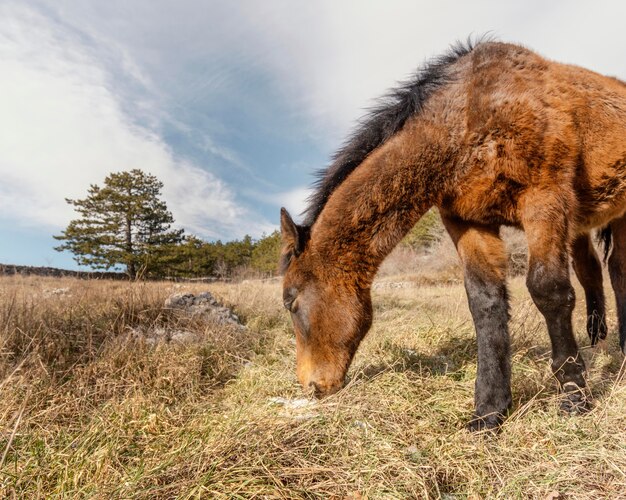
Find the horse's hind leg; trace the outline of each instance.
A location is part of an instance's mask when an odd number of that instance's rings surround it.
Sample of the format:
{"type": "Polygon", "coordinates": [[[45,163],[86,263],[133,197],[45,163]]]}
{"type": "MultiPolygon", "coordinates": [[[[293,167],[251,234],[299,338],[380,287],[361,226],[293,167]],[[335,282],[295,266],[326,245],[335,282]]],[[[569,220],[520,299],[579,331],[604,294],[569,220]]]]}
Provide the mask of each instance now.
{"type": "Polygon", "coordinates": [[[613,246],[608,263],[609,270],[612,286],[615,292],[619,330],[619,341],[622,352],[626,355],[626,215],[620,218],[611,222],[610,226],[612,234],[613,246]]]}
{"type": "Polygon", "coordinates": [[[607,330],[605,315],[605,300],[603,288],[602,269],[600,261],[594,248],[589,233],[577,236],[572,245],[572,259],[573,267],[579,281],[584,288],[586,301],[587,315],[587,332],[591,340],[591,345],[596,345],[598,339],[602,339],[606,338],[607,330]]]}
{"type": "Polygon", "coordinates": [[[527,286],[533,300],[545,319],[552,346],[552,370],[564,394],[561,405],[562,409],[569,412],[577,412],[586,409],[587,405],[584,389],[586,384],[584,376],[585,366],[579,353],[573,333],[572,314],[575,303],[575,294],[569,278],[569,261],[567,243],[567,212],[558,194],[552,196],[545,192],[538,192],[535,196],[527,195],[522,213],[522,223],[527,236],[529,252],[529,266],[527,278],[527,286]]]}
{"type": "Polygon", "coordinates": [[[510,354],[508,324],[508,304],[506,284],[506,267],[507,259],[504,245],[498,234],[498,228],[472,225],[456,219],[444,217],[444,223],[456,246],[464,268],[465,284],[469,306],[474,322],[477,336],[478,356],[477,378],[475,389],[475,414],[469,425],[470,430],[480,430],[498,427],[511,405],[510,374],[510,354]]]}

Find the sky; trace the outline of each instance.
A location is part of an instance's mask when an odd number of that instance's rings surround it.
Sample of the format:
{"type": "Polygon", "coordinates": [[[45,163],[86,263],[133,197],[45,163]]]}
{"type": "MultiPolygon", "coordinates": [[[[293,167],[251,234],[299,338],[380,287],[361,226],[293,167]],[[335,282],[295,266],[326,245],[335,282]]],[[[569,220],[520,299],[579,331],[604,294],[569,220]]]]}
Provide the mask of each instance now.
{"type": "Polygon", "coordinates": [[[278,228],[279,207],[285,206],[296,216],[302,211],[316,170],[323,168],[367,107],[389,87],[411,75],[425,60],[446,50],[453,41],[487,33],[501,40],[521,43],[549,58],[626,79],[625,1],[475,1],[267,0],[262,1],[66,0],[0,0],[0,263],[77,268],[70,254],[55,252],[53,235],[61,232],[75,214],[64,198],[84,198],[90,184],[101,184],[108,173],[139,168],[156,175],[164,184],[163,196],[177,223],[185,232],[210,240],[231,240],[249,234],[257,238],[278,228]]]}

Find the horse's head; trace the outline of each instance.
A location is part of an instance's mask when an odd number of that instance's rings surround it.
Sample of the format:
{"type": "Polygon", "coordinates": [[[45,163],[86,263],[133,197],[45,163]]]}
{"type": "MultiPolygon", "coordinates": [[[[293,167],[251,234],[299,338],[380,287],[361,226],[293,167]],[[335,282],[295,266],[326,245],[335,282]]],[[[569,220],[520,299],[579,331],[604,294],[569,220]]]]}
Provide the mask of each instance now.
{"type": "Polygon", "coordinates": [[[308,228],[296,225],[284,208],[281,212],[282,254],[282,266],[284,274],[283,289],[283,299],[285,307],[290,312],[296,336],[297,377],[306,390],[311,390],[318,396],[332,394],[343,387],[345,376],[356,349],[371,325],[372,311],[369,289],[358,288],[355,278],[349,279],[345,273],[334,269],[332,261],[310,249],[308,228]]]}

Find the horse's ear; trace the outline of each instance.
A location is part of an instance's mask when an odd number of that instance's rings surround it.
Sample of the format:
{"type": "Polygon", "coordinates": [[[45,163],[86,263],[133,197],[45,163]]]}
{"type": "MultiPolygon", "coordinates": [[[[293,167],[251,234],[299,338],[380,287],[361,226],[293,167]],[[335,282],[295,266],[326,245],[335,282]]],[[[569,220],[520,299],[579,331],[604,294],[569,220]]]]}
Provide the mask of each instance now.
{"type": "Polygon", "coordinates": [[[299,226],[295,224],[287,210],[283,207],[281,210],[281,235],[284,248],[292,251],[297,255],[302,252],[301,243],[301,236],[299,233],[299,226]]]}

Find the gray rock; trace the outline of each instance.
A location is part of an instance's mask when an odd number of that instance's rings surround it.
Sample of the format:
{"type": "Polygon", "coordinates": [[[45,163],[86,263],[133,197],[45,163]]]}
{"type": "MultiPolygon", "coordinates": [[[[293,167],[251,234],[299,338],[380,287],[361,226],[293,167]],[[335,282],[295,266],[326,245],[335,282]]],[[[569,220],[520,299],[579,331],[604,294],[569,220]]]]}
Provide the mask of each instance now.
{"type": "Polygon", "coordinates": [[[232,312],[230,308],[224,306],[215,299],[210,292],[204,292],[196,295],[189,293],[176,293],[167,298],[164,305],[166,309],[171,309],[195,316],[204,316],[208,319],[222,325],[231,325],[244,328],[238,316],[232,312]]]}
{"type": "Polygon", "coordinates": [[[70,291],[70,287],[63,287],[65,288],[44,289],[43,293],[44,297],[57,296],[63,297],[64,296],[71,297],[70,291]]]}

